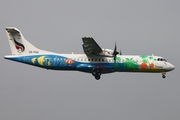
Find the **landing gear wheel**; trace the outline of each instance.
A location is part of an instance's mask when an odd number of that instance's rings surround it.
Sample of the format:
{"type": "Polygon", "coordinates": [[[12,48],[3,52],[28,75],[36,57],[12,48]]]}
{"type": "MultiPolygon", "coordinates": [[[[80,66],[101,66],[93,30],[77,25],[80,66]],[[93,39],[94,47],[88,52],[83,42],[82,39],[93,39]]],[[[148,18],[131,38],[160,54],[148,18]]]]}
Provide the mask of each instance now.
{"type": "Polygon", "coordinates": [[[101,74],[99,69],[94,69],[94,72],[93,70],[92,74],[95,78],[97,80],[101,79],[100,78],[100,76],[101,74]]]}
{"type": "Polygon", "coordinates": [[[162,78],[166,78],[166,72],[162,72],[162,78]]]}
{"type": "Polygon", "coordinates": [[[95,78],[97,80],[101,79],[100,78],[100,75],[96,75],[95,78]]]}
{"type": "Polygon", "coordinates": [[[162,75],[162,78],[166,78],[166,76],[164,75],[162,75]]]}
{"type": "Polygon", "coordinates": [[[96,76],[97,72],[96,74],[96,71],[93,71],[92,74],[94,76],[96,76]]]}

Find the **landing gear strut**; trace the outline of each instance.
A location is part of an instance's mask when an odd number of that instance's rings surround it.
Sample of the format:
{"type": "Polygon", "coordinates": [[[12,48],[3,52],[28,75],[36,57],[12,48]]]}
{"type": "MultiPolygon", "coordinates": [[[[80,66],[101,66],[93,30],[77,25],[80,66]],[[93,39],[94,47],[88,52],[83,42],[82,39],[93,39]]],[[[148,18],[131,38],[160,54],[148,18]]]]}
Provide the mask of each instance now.
{"type": "Polygon", "coordinates": [[[93,70],[92,74],[95,78],[97,80],[101,79],[100,78],[100,76],[101,74],[99,69],[94,69],[94,72],[93,70]]]}

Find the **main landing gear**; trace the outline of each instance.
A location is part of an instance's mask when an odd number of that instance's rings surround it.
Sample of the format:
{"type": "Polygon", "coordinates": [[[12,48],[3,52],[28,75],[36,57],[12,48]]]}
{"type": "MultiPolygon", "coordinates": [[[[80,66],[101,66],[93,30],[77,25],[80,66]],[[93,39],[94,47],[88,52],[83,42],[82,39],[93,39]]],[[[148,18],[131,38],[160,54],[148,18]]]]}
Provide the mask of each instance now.
{"type": "Polygon", "coordinates": [[[94,72],[93,70],[92,74],[95,78],[97,80],[101,79],[100,78],[100,76],[101,74],[99,69],[94,69],[94,72]]]}
{"type": "Polygon", "coordinates": [[[162,72],[162,78],[166,78],[166,74],[165,76],[166,72],[162,72]]]}

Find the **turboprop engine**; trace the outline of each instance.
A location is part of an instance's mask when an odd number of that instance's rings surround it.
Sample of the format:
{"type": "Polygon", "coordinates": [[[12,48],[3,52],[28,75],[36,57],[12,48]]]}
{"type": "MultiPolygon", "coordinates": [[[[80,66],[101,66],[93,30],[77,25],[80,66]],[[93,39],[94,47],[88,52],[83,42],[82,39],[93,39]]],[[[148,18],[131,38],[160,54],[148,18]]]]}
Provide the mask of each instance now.
{"type": "Polygon", "coordinates": [[[108,57],[113,57],[114,56],[113,52],[114,54],[114,51],[110,49],[106,49],[102,48],[102,55],[108,57]]]}

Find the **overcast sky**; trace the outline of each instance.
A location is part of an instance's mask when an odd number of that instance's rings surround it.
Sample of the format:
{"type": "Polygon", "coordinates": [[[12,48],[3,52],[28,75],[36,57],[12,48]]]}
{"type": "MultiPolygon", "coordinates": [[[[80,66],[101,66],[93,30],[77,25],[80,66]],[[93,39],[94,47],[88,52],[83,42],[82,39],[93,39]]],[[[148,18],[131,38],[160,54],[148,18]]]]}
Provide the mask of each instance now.
{"type": "Polygon", "coordinates": [[[0,47],[1,64],[0,73],[0,120],[92,120],[115,120],[119,119],[126,120],[176,120],[180,119],[180,84],[179,75],[180,29],[180,0],[174,0],[110,0],[55,0],[48,1],[40,0],[1,0],[0,5],[0,38],[1,42],[0,47]],[[6,26],[13,26],[19,28],[26,39],[34,45],[39,48],[50,51],[60,53],[83,53],[82,44],[82,36],[92,36],[101,47],[113,49],[116,41],[118,49],[121,49],[123,54],[138,55],[150,55],[152,54],[162,56],[176,67],[174,71],[167,73],[166,79],[162,79],[162,74],[136,73],[115,73],[102,75],[100,80],[98,81],[90,74],[78,72],[58,71],[53,71],[35,67],[11,61],[5,60],[3,56],[11,54],[5,30],[6,26]]]}

